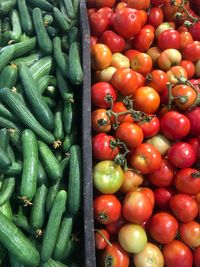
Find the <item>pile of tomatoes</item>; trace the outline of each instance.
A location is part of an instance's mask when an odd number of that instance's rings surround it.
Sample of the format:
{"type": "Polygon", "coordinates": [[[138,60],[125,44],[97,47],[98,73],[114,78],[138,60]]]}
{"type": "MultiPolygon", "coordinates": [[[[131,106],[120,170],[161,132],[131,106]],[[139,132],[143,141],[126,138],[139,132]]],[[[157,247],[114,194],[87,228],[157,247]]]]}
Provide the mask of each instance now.
{"type": "Polygon", "coordinates": [[[87,4],[91,35],[92,85],[91,91],[92,111],[92,132],[94,200],[95,238],[97,261],[99,267],[124,267],[128,266],[143,267],[200,267],[200,106],[200,18],[197,14],[200,10],[200,0],[187,1],[183,0],[108,0],[88,0],[87,4]]]}

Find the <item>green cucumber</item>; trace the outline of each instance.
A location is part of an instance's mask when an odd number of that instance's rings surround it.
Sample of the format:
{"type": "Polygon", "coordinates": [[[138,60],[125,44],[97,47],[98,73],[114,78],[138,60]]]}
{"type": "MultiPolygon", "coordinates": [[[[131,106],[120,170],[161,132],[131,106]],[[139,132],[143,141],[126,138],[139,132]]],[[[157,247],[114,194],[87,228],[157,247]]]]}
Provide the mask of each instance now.
{"type": "Polygon", "coordinates": [[[62,172],[60,166],[60,164],[54,155],[52,151],[44,142],[38,141],[39,155],[44,168],[48,176],[51,180],[56,181],[60,180],[62,177],[62,172]]]}
{"type": "Polygon", "coordinates": [[[68,52],[69,48],[69,44],[67,35],[65,35],[64,37],[63,35],[61,42],[62,46],[62,50],[65,52],[68,52]]]}
{"type": "Polygon", "coordinates": [[[34,8],[33,13],[32,15],[33,19],[34,28],[36,33],[38,44],[40,48],[44,53],[48,55],[52,53],[52,43],[47,32],[43,22],[42,13],[41,9],[39,8],[34,8]]]}
{"type": "Polygon", "coordinates": [[[53,22],[53,16],[52,16],[48,14],[44,16],[43,20],[46,27],[51,25],[53,22]]]}
{"type": "Polygon", "coordinates": [[[0,173],[5,173],[12,164],[12,163],[7,154],[6,151],[4,151],[1,147],[0,150],[0,173]]]}
{"type": "Polygon", "coordinates": [[[15,186],[15,178],[13,177],[8,177],[10,178],[6,178],[3,180],[3,184],[0,190],[0,206],[4,205],[10,198],[14,190],[15,186]]]}
{"type": "Polygon", "coordinates": [[[0,99],[5,102],[16,115],[24,125],[31,129],[38,136],[47,143],[49,144],[53,144],[55,140],[54,136],[48,131],[44,128],[42,126],[35,118],[29,110],[22,102],[19,98],[16,97],[16,93],[15,93],[11,91],[7,88],[0,88],[0,99]]]}
{"type": "Polygon", "coordinates": [[[69,164],[70,157],[69,153],[66,155],[65,156],[62,160],[60,164],[61,164],[61,168],[63,173],[64,174],[69,164]]]}
{"type": "Polygon", "coordinates": [[[69,63],[68,74],[69,78],[72,83],[72,84],[76,85],[80,85],[82,83],[83,79],[83,73],[80,56],[79,55],[79,51],[78,44],[79,43],[75,42],[71,44],[69,50],[69,63]]]}
{"type": "Polygon", "coordinates": [[[33,25],[32,20],[27,7],[26,0],[17,0],[18,9],[19,11],[20,17],[22,28],[24,33],[28,35],[32,35],[33,33],[33,25]]]}
{"type": "Polygon", "coordinates": [[[50,213],[51,210],[56,196],[59,190],[60,186],[60,180],[58,181],[54,184],[50,186],[50,189],[49,187],[48,192],[46,200],[46,212],[49,213],[50,213]]]}
{"type": "Polygon", "coordinates": [[[0,16],[3,16],[8,14],[14,7],[16,3],[16,0],[5,0],[6,1],[2,1],[0,4],[0,16]]]}
{"type": "Polygon", "coordinates": [[[52,11],[52,6],[48,1],[44,0],[27,0],[31,5],[41,8],[43,10],[50,12],[52,11]]]}
{"type": "Polygon", "coordinates": [[[35,135],[31,130],[27,129],[22,132],[22,136],[23,158],[23,168],[21,184],[20,191],[21,198],[26,202],[27,201],[31,201],[36,193],[37,187],[38,164],[38,149],[37,140],[35,135]]]}
{"type": "Polygon", "coordinates": [[[74,118],[74,113],[73,109],[74,107],[74,103],[68,102],[66,102],[65,104],[64,102],[63,118],[63,123],[65,131],[66,134],[70,134],[72,131],[73,122],[74,118]]]}
{"type": "Polygon", "coordinates": [[[54,122],[54,118],[53,114],[46,103],[45,102],[42,98],[41,94],[38,91],[37,84],[33,79],[29,70],[27,66],[21,64],[19,72],[20,78],[23,86],[24,92],[30,105],[32,109],[33,113],[37,119],[43,126],[44,127],[49,130],[53,129],[54,122]]]}
{"type": "Polygon", "coordinates": [[[42,53],[39,51],[37,52],[35,52],[30,55],[22,57],[17,58],[12,61],[12,63],[17,65],[23,63],[27,65],[29,67],[30,67],[37,61],[42,57],[42,53]]]}
{"type": "Polygon", "coordinates": [[[78,135],[76,131],[72,131],[70,134],[66,134],[62,144],[62,148],[64,152],[68,152],[71,146],[77,143],[77,137],[78,135]]]}
{"type": "Polygon", "coordinates": [[[53,258],[56,260],[58,260],[62,261],[63,260],[63,256],[65,252],[66,248],[67,245],[71,237],[72,230],[73,224],[73,217],[69,215],[63,218],[61,224],[57,238],[55,246],[53,253],[53,258]]]}
{"type": "Polygon", "coordinates": [[[81,0],[72,0],[74,11],[77,18],[79,14],[77,13],[79,13],[80,1],[81,0]]]}
{"type": "Polygon", "coordinates": [[[74,19],[76,15],[75,14],[73,6],[72,0],[64,0],[64,2],[67,14],[70,19],[74,19]]]}
{"type": "Polygon", "coordinates": [[[54,135],[57,141],[58,140],[63,140],[64,136],[64,129],[63,125],[62,118],[63,107],[62,102],[58,102],[55,112],[54,117],[55,117],[54,124],[54,135]]]}
{"type": "Polygon", "coordinates": [[[73,145],[70,149],[70,155],[69,170],[68,189],[68,193],[67,210],[69,213],[74,215],[77,214],[80,208],[81,200],[81,196],[82,176],[82,165],[81,150],[80,146],[76,145],[73,145]]]}
{"type": "Polygon", "coordinates": [[[58,88],[61,96],[64,101],[69,102],[73,102],[73,94],[71,86],[72,85],[68,82],[70,81],[65,80],[60,70],[57,67],[56,72],[56,77],[58,85],[58,88]]]}
{"type": "MultiPolygon", "coordinates": [[[[11,121],[5,118],[0,116],[0,128],[13,129],[14,129],[18,131],[20,131],[20,127],[18,125],[11,121]]],[[[5,110],[7,109],[3,110],[4,106],[0,104],[0,114],[3,114],[5,117],[5,115],[2,113],[7,111],[5,110]]],[[[11,117],[12,116],[11,112],[9,116],[11,117]]],[[[9,114],[8,112],[7,114],[9,114]]]]}
{"type": "Polygon", "coordinates": [[[8,129],[9,137],[10,140],[13,146],[17,148],[18,151],[22,151],[21,137],[21,133],[18,131],[14,129],[8,129]]]}
{"type": "Polygon", "coordinates": [[[9,259],[11,267],[27,267],[19,261],[16,257],[16,256],[11,253],[9,253],[9,259]]]}
{"type": "Polygon", "coordinates": [[[70,30],[67,36],[68,40],[69,47],[70,46],[71,46],[72,43],[80,41],[79,40],[79,32],[78,27],[73,26],[70,30]]]}
{"type": "Polygon", "coordinates": [[[56,239],[58,234],[61,222],[62,216],[65,210],[66,201],[67,199],[67,195],[66,191],[62,190],[60,190],[57,194],[52,208],[49,216],[46,228],[43,239],[41,251],[41,260],[44,262],[48,261],[51,257],[56,243],[56,239]]]}
{"type": "Polygon", "coordinates": [[[50,84],[51,80],[51,76],[49,75],[45,75],[39,79],[37,83],[38,85],[38,90],[41,95],[45,92],[47,88],[50,84]]]}
{"type": "Polygon", "coordinates": [[[58,161],[61,162],[62,158],[63,158],[63,154],[61,149],[56,149],[54,153],[55,156],[58,161]]]}
{"type": "Polygon", "coordinates": [[[22,172],[22,163],[18,162],[13,162],[11,166],[12,167],[9,167],[7,171],[6,170],[5,174],[7,177],[13,177],[14,175],[14,177],[21,174],[22,172]]]}
{"type": "Polygon", "coordinates": [[[55,108],[56,104],[55,100],[50,97],[44,96],[42,98],[44,101],[48,106],[51,110],[55,108]]]}
{"type": "Polygon", "coordinates": [[[68,266],[58,261],[56,261],[50,258],[49,260],[41,265],[41,267],[68,267],[68,266]]]}
{"type": "Polygon", "coordinates": [[[9,17],[7,17],[3,20],[1,30],[2,34],[3,33],[7,31],[10,31],[11,30],[11,26],[10,22],[9,17]]]}
{"type": "Polygon", "coordinates": [[[44,184],[47,184],[47,176],[45,171],[40,161],[38,163],[38,173],[37,180],[38,186],[40,186],[44,184]]]}
{"type": "Polygon", "coordinates": [[[4,151],[8,151],[7,150],[9,143],[9,136],[6,128],[2,128],[4,129],[0,129],[0,148],[4,150],[4,151]]]}
{"type": "Polygon", "coordinates": [[[53,14],[54,20],[56,24],[61,31],[65,33],[67,33],[69,31],[70,27],[69,28],[70,24],[69,24],[66,19],[61,12],[57,7],[54,7],[53,10],[53,14]]]}
{"type": "Polygon", "coordinates": [[[44,184],[37,188],[37,191],[33,200],[33,205],[31,209],[30,217],[30,221],[32,228],[36,230],[38,229],[42,229],[45,217],[45,205],[47,194],[48,191],[46,186],[44,184]]]}
{"type": "Polygon", "coordinates": [[[0,213],[0,241],[5,247],[8,251],[13,253],[21,262],[27,266],[37,266],[39,265],[40,257],[38,252],[34,246],[22,232],[11,222],[9,220],[1,211],[0,213]]]}
{"type": "Polygon", "coordinates": [[[5,87],[7,87],[11,89],[15,86],[17,79],[18,75],[17,75],[18,73],[17,66],[13,64],[9,65],[7,65],[2,71],[0,74],[0,88],[5,87]]]}
{"type": "Polygon", "coordinates": [[[49,56],[45,57],[44,57],[35,62],[30,68],[30,72],[33,78],[33,79],[38,81],[39,79],[45,75],[48,75],[50,73],[52,66],[52,58],[49,56]]]}
{"type": "Polygon", "coordinates": [[[65,76],[66,78],[67,74],[68,65],[63,55],[63,54],[61,46],[61,41],[60,37],[55,37],[53,40],[53,45],[54,57],[58,67],[61,71],[64,78],[65,76]]]}
{"type": "Polygon", "coordinates": [[[0,73],[10,61],[12,58],[14,54],[14,47],[12,47],[10,46],[3,50],[1,50],[0,55],[0,73]]]}
{"type": "Polygon", "coordinates": [[[65,19],[69,24],[70,22],[70,18],[68,16],[67,11],[65,7],[65,5],[63,1],[59,1],[58,5],[59,9],[64,17],[65,17],[65,19]]]}
{"type": "Polygon", "coordinates": [[[7,154],[8,156],[12,162],[12,163],[16,161],[15,154],[13,149],[11,145],[8,145],[7,150],[7,154]]]}
{"type": "Polygon", "coordinates": [[[57,37],[59,33],[59,29],[57,27],[49,26],[46,28],[49,35],[52,40],[56,35],[57,37]]]}
{"type": "Polygon", "coordinates": [[[9,199],[7,202],[5,202],[2,206],[1,204],[0,211],[11,221],[12,221],[12,217],[13,217],[12,211],[9,199]]]}

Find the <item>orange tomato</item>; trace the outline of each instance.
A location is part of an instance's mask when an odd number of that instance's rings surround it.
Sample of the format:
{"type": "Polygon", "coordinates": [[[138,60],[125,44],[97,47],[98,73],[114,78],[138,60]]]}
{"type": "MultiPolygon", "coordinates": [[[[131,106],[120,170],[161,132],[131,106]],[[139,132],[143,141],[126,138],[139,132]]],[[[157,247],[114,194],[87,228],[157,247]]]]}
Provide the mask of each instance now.
{"type": "Polygon", "coordinates": [[[95,132],[100,133],[106,133],[110,131],[111,129],[111,122],[109,116],[107,114],[107,110],[105,109],[97,109],[93,111],[91,117],[92,124],[92,128],[95,132]]]}
{"type": "Polygon", "coordinates": [[[150,47],[147,51],[146,53],[150,56],[152,60],[154,65],[156,66],[157,64],[158,58],[160,55],[160,54],[162,51],[159,47],[155,46],[154,47],[150,47]]]}
{"type": "Polygon", "coordinates": [[[110,50],[106,45],[99,43],[95,44],[94,45],[92,51],[92,68],[95,70],[101,70],[106,68],[109,67],[112,61],[112,54],[110,50]]]}
{"type": "Polygon", "coordinates": [[[131,61],[131,68],[136,71],[144,75],[149,73],[150,72],[151,72],[153,64],[153,62],[150,56],[146,53],[140,53],[136,55],[135,55],[131,61]]]}
{"type": "Polygon", "coordinates": [[[169,80],[166,73],[164,71],[157,69],[158,70],[154,70],[146,76],[146,81],[147,85],[155,89],[159,94],[163,92],[166,88],[166,83],[170,81],[169,80]]]}
{"type": "Polygon", "coordinates": [[[194,63],[188,60],[183,60],[179,63],[180,64],[178,65],[182,67],[186,70],[188,79],[191,79],[195,73],[195,67],[194,63]]]}
{"type": "Polygon", "coordinates": [[[174,84],[177,83],[179,78],[183,78],[187,79],[187,72],[183,67],[179,66],[174,66],[170,68],[171,69],[166,72],[166,73],[170,83],[174,84]]]}
{"type": "Polygon", "coordinates": [[[193,42],[193,38],[191,34],[187,31],[182,31],[184,32],[180,32],[181,44],[180,49],[182,49],[193,42]]]}
{"type": "Polygon", "coordinates": [[[121,192],[126,193],[131,192],[129,191],[134,191],[142,184],[143,180],[143,175],[136,172],[132,170],[128,170],[124,172],[124,178],[123,183],[120,189],[121,192]]]}
{"type": "Polygon", "coordinates": [[[150,0],[138,0],[140,1],[136,0],[128,0],[127,4],[128,6],[129,7],[134,8],[140,10],[146,9],[150,7],[150,0]]]}

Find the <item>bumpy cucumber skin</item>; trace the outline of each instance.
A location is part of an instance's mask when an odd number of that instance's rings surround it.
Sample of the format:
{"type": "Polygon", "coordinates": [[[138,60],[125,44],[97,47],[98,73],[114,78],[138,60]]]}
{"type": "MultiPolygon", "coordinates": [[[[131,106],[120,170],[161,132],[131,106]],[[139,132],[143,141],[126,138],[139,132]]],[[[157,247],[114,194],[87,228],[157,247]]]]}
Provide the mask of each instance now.
{"type": "Polygon", "coordinates": [[[10,198],[14,190],[15,186],[15,179],[14,177],[10,177],[8,178],[4,178],[2,188],[1,186],[0,193],[0,206],[2,206],[8,201],[9,201],[10,198]]]}
{"type": "Polygon", "coordinates": [[[33,25],[32,20],[30,15],[26,4],[26,0],[17,0],[18,10],[19,10],[20,18],[22,26],[23,31],[28,35],[32,35],[33,33],[33,25]]]}
{"type": "Polygon", "coordinates": [[[79,85],[82,83],[83,79],[83,72],[80,58],[78,48],[78,44],[79,43],[75,42],[71,44],[69,50],[69,66],[68,71],[69,69],[69,74],[68,74],[71,81],[74,85],[79,85]]]}
{"type": "Polygon", "coordinates": [[[3,70],[6,65],[10,62],[13,57],[15,49],[13,48],[15,47],[9,46],[3,50],[1,50],[0,55],[0,73],[3,70]]]}

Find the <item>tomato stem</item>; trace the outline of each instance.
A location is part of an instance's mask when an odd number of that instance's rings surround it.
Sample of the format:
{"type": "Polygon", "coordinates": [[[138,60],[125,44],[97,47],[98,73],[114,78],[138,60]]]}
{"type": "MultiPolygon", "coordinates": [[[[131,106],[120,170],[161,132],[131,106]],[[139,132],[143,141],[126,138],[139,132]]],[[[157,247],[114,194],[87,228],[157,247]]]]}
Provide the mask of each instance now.
{"type": "Polygon", "coordinates": [[[107,244],[111,247],[112,247],[112,245],[105,235],[103,234],[101,230],[97,229],[94,229],[94,231],[98,232],[105,240],[107,244]]]}
{"type": "Polygon", "coordinates": [[[105,101],[110,104],[111,110],[113,108],[114,100],[113,102],[113,97],[109,94],[107,94],[104,98],[105,101]]]}
{"type": "Polygon", "coordinates": [[[129,109],[133,109],[133,101],[132,96],[126,96],[122,101],[128,110],[129,109]]]}
{"type": "Polygon", "coordinates": [[[195,178],[200,178],[200,172],[195,172],[197,173],[192,173],[191,176],[195,178]]]}

